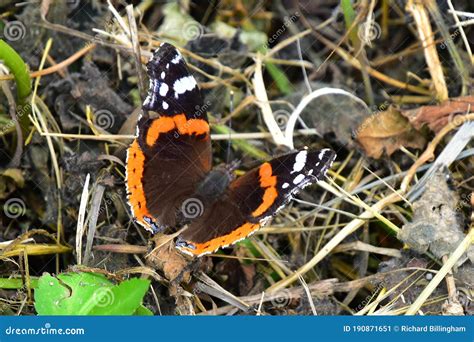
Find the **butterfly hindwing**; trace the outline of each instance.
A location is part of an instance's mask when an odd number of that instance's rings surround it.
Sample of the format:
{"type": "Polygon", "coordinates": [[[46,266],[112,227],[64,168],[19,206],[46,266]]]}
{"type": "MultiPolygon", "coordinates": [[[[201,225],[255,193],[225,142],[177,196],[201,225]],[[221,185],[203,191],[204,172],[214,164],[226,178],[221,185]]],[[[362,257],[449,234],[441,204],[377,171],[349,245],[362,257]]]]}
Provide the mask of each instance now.
{"type": "Polygon", "coordinates": [[[181,236],[176,246],[189,255],[201,255],[212,252],[219,248],[232,244],[244,238],[254,232],[281,209],[298,191],[310,184],[323,178],[335,158],[335,153],[329,149],[311,152],[303,150],[281,156],[263,164],[233,181],[223,195],[209,207],[205,207],[202,215],[190,223],[189,227],[181,236]]]}

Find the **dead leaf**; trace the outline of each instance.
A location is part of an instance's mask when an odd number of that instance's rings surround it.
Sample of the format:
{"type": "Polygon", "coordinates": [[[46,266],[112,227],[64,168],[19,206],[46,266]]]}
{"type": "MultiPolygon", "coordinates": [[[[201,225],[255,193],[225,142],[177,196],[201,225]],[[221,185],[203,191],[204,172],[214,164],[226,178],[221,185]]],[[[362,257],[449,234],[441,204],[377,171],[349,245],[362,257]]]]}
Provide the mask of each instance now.
{"type": "Polygon", "coordinates": [[[451,122],[456,122],[456,115],[465,114],[474,108],[474,96],[453,98],[438,105],[428,106],[423,106],[416,109],[406,110],[401,111],[401,114],[408,119],[413,126],[419,131],[424,125],[428,125],[429,128],[436,133],[440,131],[444,126],[451,122]]]}
{"type": "Polygon", "coordinates": [[[190,264],[190,261],[181,253],[175,248],[173,240],[169,238],[169,236],[160,234],[156,234],[152,239],[156,246],[151,253],[146,256],[146,260],[149,265],[163,273],[166,279],[180,283],[188,283],[191,278],[191,270],[187,268],[190,264]]]}
{"type": "Polygon", "coordinates": [[[426,141],[425,137],[419,132],[415,130],[408,120],[399,113],[401,112],[392,106],[386,111],[380,112],[369,117],[364,120],[357,130],[356,138],[368,156],[377,159],[381,157],[384,152],[389,156],[401,147],[421,148],[425,145],[426,141]]]}

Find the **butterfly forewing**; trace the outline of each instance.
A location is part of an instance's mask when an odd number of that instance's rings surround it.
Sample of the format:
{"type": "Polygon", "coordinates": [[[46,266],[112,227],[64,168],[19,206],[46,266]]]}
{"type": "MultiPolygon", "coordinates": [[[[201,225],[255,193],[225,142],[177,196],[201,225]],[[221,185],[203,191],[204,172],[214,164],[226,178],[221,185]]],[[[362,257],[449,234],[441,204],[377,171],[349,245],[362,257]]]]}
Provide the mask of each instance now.
{"type": "Polygon", "coordinates": [[[163,43],[147,65],[150,82],[149,93],[142,107],[146,115],[142,115],[138,121],[136,137],[128,150],[127,159],[127,186],[129,203],[133,214],[138,223],[154,232],[177,224],[178,213],[183,201],[193,194],[197,185],[211,168],[211,157],[210,132],[206,112],[200,91],[194,78],[189,72],[182,56],[171,44],[163,43]]]}

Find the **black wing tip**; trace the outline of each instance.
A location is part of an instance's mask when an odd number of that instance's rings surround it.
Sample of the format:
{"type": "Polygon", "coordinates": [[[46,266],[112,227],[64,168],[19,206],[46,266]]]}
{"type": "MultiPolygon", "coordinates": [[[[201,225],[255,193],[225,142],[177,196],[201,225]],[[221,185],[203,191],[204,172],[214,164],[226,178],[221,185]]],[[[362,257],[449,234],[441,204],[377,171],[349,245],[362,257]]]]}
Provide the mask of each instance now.
{"type": "Polygon", "coordinates": [[[336,158],[337,156],[336,152],[333,150],[329,148],[325,148],[320,151],[320,153],[323,153],[323,155],[320,154],[321,158],[320,159],[332,164],[336,158]]]}
{"type": "MultiPolygon", "coordinates": [[[[162,43],[159,48],[154,51],[152,58],[148,61],[147,66],[147,70],[150,77],[158,77],[157,73],[161,72],[166,66],[172,63],[173,59],[178,58],[182,61],[182,57],[180,53],[174,45],[167,43],[162,43]]],[[[184,65],[186,63],[180,62],[184,65]]]]}
{"type": "Polygon", "coordinates": [[[184,113],[188,116],[197,111],[201,111],[203,104],[201,92],[193,75],[191,74],[183,57],[176,47],[168,43],[162,43],[159,48],[154,51],[153,56],[147,64],[147,71],[150,81],[147,97],[141,107],[146,111],[154,111],[160,114],[170,116],[184,113]]]}
{"type": "Polygon", "coordinates": [[[309,160],[310,164],[318,163],[318,165],[323,164],[332,164],[336,158],[337,156],[336,152],[333,149],[329,148],[322,148],[324,149],[309,151],[308,155],[311,156],[309,160]]]}
{"type": "Polygon", "coordinates": [[[318,157],[322,163],[320,172],[318,177],[319,179],[323,179],[327,172],[331,167],[337,156],[335,151],[331,149],[327,148],[326,149],[322,149],[319,153],[318,157]]]}

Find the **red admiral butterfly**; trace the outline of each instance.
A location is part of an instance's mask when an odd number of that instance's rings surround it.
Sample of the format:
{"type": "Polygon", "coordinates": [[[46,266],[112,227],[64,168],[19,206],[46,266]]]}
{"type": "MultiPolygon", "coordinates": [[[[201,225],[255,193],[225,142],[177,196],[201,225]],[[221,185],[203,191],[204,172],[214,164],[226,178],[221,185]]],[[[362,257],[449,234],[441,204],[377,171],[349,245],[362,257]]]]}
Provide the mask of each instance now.
{"type": "Polygon", "coordinates": [[[288,203],[292,196],[305,186],[322,179],[335,158],[335,152],[327,148],[317,151],[300,150],[276,158],[249,171],[234,180],[228,167],[212,168],[212,155],[209,123],[199,88],[194,78],[189,72],[182,56],[171,44],[163,43],[147,64],[150,83],[148,95],[143,104],[143,112],[138,121],[135,139],[128,149],[127,157],[126,180],[129,204],[135,220],[144,227],[154,233],[186,223],[188,227],[177,240],[176,247],[190,255],[200,256],[232,244],[252,234],[288,203]]]}

